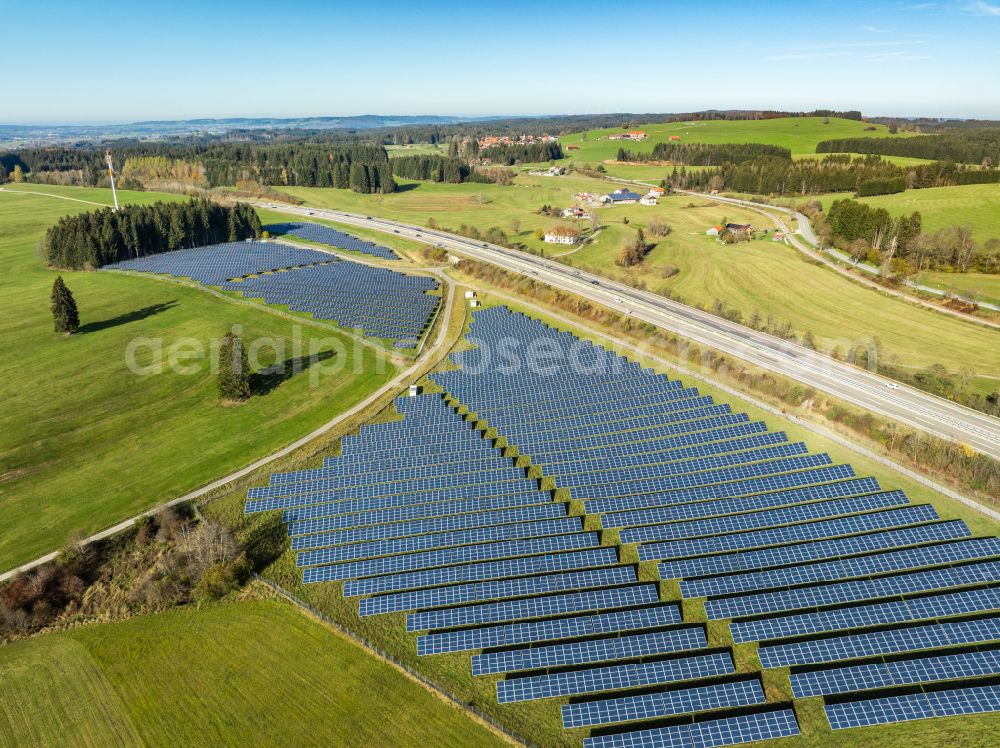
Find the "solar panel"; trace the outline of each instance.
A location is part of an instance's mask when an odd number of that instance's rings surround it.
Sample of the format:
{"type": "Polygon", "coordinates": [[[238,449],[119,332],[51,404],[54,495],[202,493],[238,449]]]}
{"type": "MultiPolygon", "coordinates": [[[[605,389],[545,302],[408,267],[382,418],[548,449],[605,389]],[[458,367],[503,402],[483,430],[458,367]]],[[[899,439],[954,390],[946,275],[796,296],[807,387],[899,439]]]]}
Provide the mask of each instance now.
{"type": "Polygon", "coordinates": [[[492,623],[592,611],[631,607],[659,602],[659,593],[656,585],[650,584],[527,598],[515,600],[416,613],[407,616],[407,631],[417,631],[492,623]]]}
{"type": "Polygon", "coordinates": [[[747,706],[764,703],[765,696],[759,679],[755,679],[673,690],[605,700],[574,703],[562,706],[563,727],[567,729],[613,724],[622,722],[660,718],[683,714],[733,707],[747,706]]]}
{"type": "Polygon", "coordinates": [[[635,568],[630,566],[600,568],[582,571],[466,584],[451,585],[365,598],[360,601],[360,615],[363,616],[465,603],[556,592],[560,591],[635,583],[637,579],[635,568]]]}
{"type": "Polygon", "coordinates": [[[540,669],[560,666],[588,664],[654,655],[659,655],[708,647],[704,626],[694,626],[685,628],[615,637],[563,643],[552,645],[485,653],[472,657],[472,672],[474,676],[489,674],[540,669]]]}
{"type": "Polygon", "coordinates": [[[735,642],[760,641],[784,638],[822,632],[958,615],[1000,608],[1000,589],[996,587],[908,598],[900,600],[841,608],[811,613],[769,617],[765,619],[749,621],[735,621],[729,625],[735,642]]]}
{"type": "Polygon", "coordinates": [[[828,605],[890,597],[917,592],[952,588],[1000,580],[1000,561],[985,561],[959,566],[898,574],[868,579],[862,579],[748,595],[708,600],[705,606],[709,620],[722,619],[817,607],[828,605]]]}
{"type": "MultiPolygon", "coordinates": [[[[581,551],[512,558],[498,561],[466,564],[392,575],[347,581],[344,587],[344,597],[436,586],[451,583],[524,576],[529,574],[562,571],[619,564],[617,548],[611,547],[602,547],[581,551]]],[[[315,569],[315,581],[321,581],[323,566],[315,569]]],[[[304,575],[307,583],[312,575],[308,569],[304,575]]]]}
{"type": "Polygon", "coordinates": [[[764,571],[683,581],[680,585],[683,597],[703,597],[789,586],[807,583],[847,579],[853,577],[924,566],[929,566],[1000,555],[1000,538],[978,538],[965,541],[900,550],[764,571]]]}
{"type": "Polygon", "coordinates": [[[633,688],[732,674],[735,670],[731,656],[728,652],[703,654],[656,661],[559,672],[535,676],[527,676],[498,681],[496,685],[498,702],[503,704],[564,696],[568,696],[633,688]]]}
{"type": "Polygon", "coordinates": [[[584,739],[584,748],[708,748],[799,735],[799,729],[792,708],[771,711],[659,728],[591,737],[584,739]]]}
{"type": "Polygon", "coordinates": [[[678,623],[681,619],[679,608],[674,605],[660,605],[653,607],[565,618],[546,621],[517,623],[424,635],[419,637],[417,643],[417,655],[426,655],[473,650],[561,639],[573,638],[658,627],[678,623]]]}
{"type": "Polygon", "coordinates": [[[758,652],[762,665],[767,668],[814,664],[871,656],[906,652],[954,645],[986,642],[1000,640],[1000,616],[966,621],[950,621],[865,633],[828,637],[809,641],[760,646],[758,652]]]}
{"type": "Polygon", "coordinates": [[[1000,649],[987,650],[866,664],[839,668],[794,673],[790,676],[793,695],[797,698],[845,693],[904,685],[1000,674],[1000,649]]]}
{"type": "Polygon", "coordinates": [[[922,693],[905,694],[873,699],[866,699],[826,704],[826,713],[833,730],[963,714],[1000,712],[1000,685],[988,685],[922,693]]]}

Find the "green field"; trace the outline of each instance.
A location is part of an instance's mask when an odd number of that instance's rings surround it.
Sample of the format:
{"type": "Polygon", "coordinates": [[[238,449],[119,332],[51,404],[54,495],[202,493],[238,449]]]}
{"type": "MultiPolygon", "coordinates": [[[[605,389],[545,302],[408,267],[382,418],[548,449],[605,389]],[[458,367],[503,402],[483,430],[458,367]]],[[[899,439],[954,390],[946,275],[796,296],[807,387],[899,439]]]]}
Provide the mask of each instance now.
{"type": "MultiPolygon", "coordinates": [[[[300,353],[290,347],[296,325],[250,305],[226,301],[199,290],[164,281],[100,272],[66,272],[62,275],[77,298],[83,330],[69,338],[53,333],[48,299],[55,273],[44,268],[34,249],[45,228],[66,213],[88,209],[88,204],[43,196],[0,192],[0,252],[5,268],[0,314],[7,322],[0,330],[0,345],[9,352],[0,364],[0,375],[6,383],[3,412],[0,416],[0,508],[6,518],[0,540],[0,571],[60,547],[72,531],[94,532],[195,488],[266,455],[305,434],[357,402],[395,375],[391,362],[340,334],[302,324],[300,353]],[[185,376],[164,365],[162,373],[135,375],[125,363],[129,342],[144,338],[161,342],[165,361],[172,345],[188,340],[207,347],[234,325],[241,325],[245,340],[270,338],[286,347],[279,357],[271,346],[261,349],[261,366],[309,355],[312,344],[326,360],[293,376],[290,371],[254,380],[259,394],[237,407],[224,407],[217,401],[215,380],[204,357],[198,374],[185,376]]],[[[104,203],[111,197],[107,190],[44,187],[46,191],[104,203]]],[[[156,194],[119,192],[120,199],[133,203],[178,198],[156,194]]],[[[152,348],[143,347],[136,359],[142,366],[152,362],[152,348]]]]}
{"type": "MultiPolygon", "coordinates": [[[[866,132],[867,123],[833,117],[828,124],[823,124],[822,117],[803,117],[760,120],[714,120],[680,123],[646,124],[628,128],[645,132],[649,136],[642,142],[609,140],[607,135],[622,132],[623,128],[602,129],[562,136],[560,140],[567,162],[595,165],[603,162],[608,173],[616,177],[659,182],[672,168],[660,165],[614,163],[619,148],[641,153],[650,153],[657,142],[669,142],[670,136],[680,136],[680,143],[760,143],[788,148],[795,157],[815,157],[816,144],[823,140],[853,137],[891,137],[886,126],[874,125],[875,131],[866,132]],[[571,144],[579,149],[570,150],[571,144]]],[[[902,134],[894,137],[906,137],[902,134]]]]}
{"type": "Polygon", "coordinates": [[[760,143],[788,148],[794,154],[815,154],[816,144],[824,140],[854,137],[891,137],[886,126],[874,125],[875,131],[866,132],[867,123],[832,117],[829,124],[823,124],[822,117],[802,117],[759,120],[713,120],[683,123],[646,124],[630,128],[647,133],[647,140],[640,142],[609,140],[608,135],[620,132],[625,128],[595,130],[563,136],[559,139],[568,158],[575,161],[596,163],[608,159],[614,159],[620,147],[637,152],[651,152],[656,142],[668,142],[671,136],[680,136],[680,143],[760,143]],[[566,150],[569,145],[579,146],[579,150],[566,150]]]}
{"type": "Polygon", "coordinates": [[[324,744],[350,746],[497,746],[503,743],[490,732],[389,665],[282,602],[248,601],[214,605],[200,610],[186,609],[45,635],[0,648],[0,746],[285,746],[324,744]]]}
{"type": "Polygon", "coordinates": [[[978,300],[1000,305],[1000,275],[992,275],[973,273],[923,272],[914,277],[915,281],[928,286],[941,289],[951,293],[972,297],[978,300]]]}
{"type": "MultiPolygon", "coordinates": [[[[570,205],[574,191],[606,192],[612,186],[608,182],[578,177],[551,178],[519,176],[514,186],[419,183],[397,194],[366,196],[343,190],[292,188],[288,190],[313,205],[395,218],[422,226],[432,216],[444,227],[456,228],[462,222],[484,229],[494,224],[510,232],[511,219],[519,219],[521,231],[518,240],[576,267],[594,270],[633,282],[642,281],[649,290],[673,292],[690,304],[710,306],[719,298],[741,312],[746,322],[755,312],[780,322],[790,322],[799,334],[811,331],[829,350],[839,346],[844,350],[877,336],[903,366],[920,367],[942,362],[952,371],[965,367],[984,376],[1000,372],[1000,348],[996,332],[883,296],[810,262],[792,248],[768,240],[728,247],[703,234],[706,229],[724,219],[768,228],[771,223],[761,215],[738,207],[680,195],[661,199],[656,207],[628,206],[598,209],[604,227],[595,240],[578,250],[541,244],[530,235],[535,228],[551,226],[557,221],[537,214],[540,204],[570,205]],[[637,227],[645,227],[655,215],[674,228],[672,234],[656,246],[641,265],[626,272],[614,264],[622,244],[633,239],[637,227]],[[669,265],[680,270],[673,278],[663,277],[669,265]]],[[[997,381],[985,376],[971,380],[969,387],[977,391],[992,392],[997,381]]]]}
{"type": "Polygon", "coordinates": [[[435,155],[448,156],[448,145],[424,143],[417,143],[408,145],[387,145],[385,148],[390,157],[417,155],[435,155]]]}
{"type": "MultiPolygon", "coordinates": [[[[695,199],[693,209],[691,197],[675,196],[662,199],[656,208],[675,231],[657,245],[638,268],[628,273],[614,266],[613,243],[597,244],[560,259],[580,268],[613,268],[617,277],[640,279],[652,290],[673,292],[690,304],[711,306],[717,298],[742,312],[745,323],[754,312],[792,323],[797,332],[811,331],[829,350],[839,345],[845,350],[877,335],[902,365],[920,367],[942,362],[952,371],[966,366],[984,377],[970,386],[988,392],[996,389],[996,380],[987,377],[1000,371],[1000,335],[994,331],[877,294],[809,260],[792,248],[769,239],[738,245],[725,245],[703,234],[705,228],[724,213],[733,221],[743,218],[728,206],[712,205],[709,199],[695,199]],[[662,277],[668,265],[680,271],[669,280],[662,277]]],[[[749,214],[755,225],[761,226],[762,215],[749,214]]],[[[642,225],[642,216],[635,216],[629,227],[642,225]]]]}
{"type": "MultiPolygon", "coordinates": [[[[994,238],[1000,238],[1000,184],[981,184],[920,189],[889,195],[862,198],[862,201],[876,207],[884,208],[894,215],[908,214],[918,210],[921,214],[924,232],[933,231],[947,226],[970,224],[973,228],[974,236],[979,243],[994,238]]],[[[826,195],[820,199],[825,209],[834,201],[851,195],[826,195]]]]}

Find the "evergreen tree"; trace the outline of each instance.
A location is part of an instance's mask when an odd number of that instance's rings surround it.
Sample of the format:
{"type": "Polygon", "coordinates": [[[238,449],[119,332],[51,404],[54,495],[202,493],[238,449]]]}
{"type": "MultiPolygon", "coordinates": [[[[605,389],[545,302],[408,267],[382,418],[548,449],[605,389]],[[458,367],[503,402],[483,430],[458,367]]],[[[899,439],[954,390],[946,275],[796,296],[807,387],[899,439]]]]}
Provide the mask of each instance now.
{"type": "Polygon", "coordinates": [[[54,319],[54,331],[71,334],[77,331],[79,327],[79,319],[78,310],[73,296],[60,275],[54,282],[51,297],[51,308],[54,319]]]}
{"type": "Polygon", "coordinates": [[[222,338],[219,350],[218,385],[219,399],[226,401],[246,401],[250,396],[250,376],[248,355],[242,339],[230,331],[222,338]]]}

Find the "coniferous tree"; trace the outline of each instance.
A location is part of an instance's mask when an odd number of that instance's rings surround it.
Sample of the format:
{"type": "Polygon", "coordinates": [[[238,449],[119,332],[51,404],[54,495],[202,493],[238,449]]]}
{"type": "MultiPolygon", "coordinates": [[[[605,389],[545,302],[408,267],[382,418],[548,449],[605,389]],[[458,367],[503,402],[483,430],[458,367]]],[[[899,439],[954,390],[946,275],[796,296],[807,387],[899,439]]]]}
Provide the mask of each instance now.
{"type": "Polygon", "coordinates": [[[248,355],[242,339],[231,331],[222,338],[219,350],[218,383],[218,392],[220,400],[229,401],[246,401],[250,396],[250,376],[248,355]]]}
{"type": "Polygon", "coordinates": [[[77,331],[79,327],[79,319],[78,310],[73,296],[60,275],[54,282],[51,297],[51,308],[54,319],[54,328],[55,332],[71,334],[77,331]]]}

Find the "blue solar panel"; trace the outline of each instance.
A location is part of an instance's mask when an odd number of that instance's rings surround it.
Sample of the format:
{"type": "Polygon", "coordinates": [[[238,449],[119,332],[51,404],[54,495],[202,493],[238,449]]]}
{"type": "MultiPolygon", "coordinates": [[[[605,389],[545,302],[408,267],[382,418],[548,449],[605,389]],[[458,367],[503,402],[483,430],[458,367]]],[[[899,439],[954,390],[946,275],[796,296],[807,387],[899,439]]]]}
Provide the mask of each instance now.
{"type": "Polygon", "coordinates": [[[627,631],[664,626],[681,622],[679,607],[672,605],[660,605],[653,607],[544,621],[519,623],[423,635],[418,638],[418,655],[427,655],[517,645],[531,642],[584,637],[622,631],[627,631]]]}
{"type": "Polygon", "coordinates": [[[683,597],[701,597],[763,590],[800,584],[844,579],[871,574],[1000,555],[1000,538],[978,538],[964,541],[901,550],[765,571],[684,581],[680,584],[683,597]]]}
{"type": "Polygon", "coordinates": [[[527,676],[498,681],[496,685],[498,700],[500,704],[633,688],[732,674],[735,670],[731,656],[728,652],[694,655],[656,661],[559,672],[535,676],[527,676]]]}
{"type": "Polygon", "coordinates": [[[660,718],[689,713],[759,704],[765,702],[765,696],[759,679],[748,680],[638,695],[605,700],[567,704],[562,707],[563,726],[567,729],[613,724],[622,722],[660,718]]]}
{"type": "Polygon", "coordinates": [[[1000,711],[1000,684],[900,695],[827,704],[825,708],[832,729],[841,729],[955,715],[994,712],[1000,711]]]}
{"type": "Polygon", "coordinates": [[[639,546],[639,558],[644,561],[701,555],[791,543],[807,540],[863,533],[863,532],[931,521],[939,519],[936,511],[931,505],[917,505],[842,518],[810,522],[788,527],[749,531],[717,536],[673,541],[639,546]]]}
{"type": "Polygon", "coordinates": [[[721,534],[789,524],[828,517],[852,514],[908,504],[906,496],[900,490],[878,494],[795,505],[783,508],[728,515],[721,517],[680,521],[661,525],[626,528],[620,532],[621,542],[626,543],[640,543],[721,534]]]}
{"type": "Polygon", "coordinates": [[[762,646],[757,650],[763,666],[768,668],[804,665],[936,648],[962,644],[979,643],[1000,640],[1000,616],[981,619],[937,623],[859,634],[852,634],[800,642],[762,646]]]}
{"type": "Polygon", "coordinates": [[[659,564],[661,579],[682,578],[768,568],[800,562],[836,557],[936,541],[970,537],[971,532],[962,520],[949,521],[833,539],[797,543],[761,550],[746,551],[667,562],[659,564]]]}
{"type": "Polygon", "coordinates": [[[442,297],[426,293],[437,288],[437,282],[431,277],[406,274],[353,262],[339,260],[331,254],[269,242],[235,242],[191,249],[184,249],[115,263],[105,268],[187,277],[204,284],[242,293],[245,297],[287,307],[370,335],[394,339],[416,340],[427,326],[442,297]]]}
{"type": "Polygon", "coordinates": [[[354,251],[388,260],[396,260],[400,257],[391,249],[371,242],[362,240],[322,224],[303,222],[287,222],[265,225],[263,228],[273,234],[286,234],[329,246],[345,250],[354,251]]]}
{"type": "Polygon", "coordinates": [[[797,698],[854,692],[905,685],[1000,674],[1000,648],[980,651],[897,660],[790,674],[793,695],[797,698]]]}
{"type": "MultiPolygon", "coordinates": [[[[410,554],[334,564],[308,569],[305,573],[305,581],[330,581],[382,575],[440,566],[444,566],[476,561],[499,559],[518,556],[526,556],[562,550],[576,550],[600,545],[597,533],[579,533],[534,539],[505,541],[480,545],[462,546],[410,554]]],[[[309,562],[322,563],[322,557],[310,557],[309,562]]]]}
{"type": "Polygon", "coordinates": [[[759,641],[784,638],[822,632],[958,615],[968,613],[1000,609],[1000,588],[985,588],[958,592],[907,598],[886,602],[868,604],[804,614],[796,614],[749,621],[736,621],[730,624],[730,629],[736,642],[759,641]]]}
{"type": "Polygon", "coordinates": [[[407,631],[418,631],[502,622],[593,611],[632,607],[659,602],[659,592],[655,584],[567,593],[438,610],[414,613],[407,616],[407,631]]]}
{"type": "Polygon", "coordinates": [[[552,645],[485,653],[472,657],[472,672],[474,676],[489,674],[541,669],[560,666],[590,664],[609,661],[629,659],[653,655],[660,655],[708,647],[704,626],[694,626],[679,629],[563,643],[552,645]]]}
{"type": "Polygon", "coordinates": [[[575,590],[632,583],[637,581],[635,568],[631,566],[601,568],[550,575],[525,577],[485,582],[444,586],[365,598],[360,601],[360,615],[364,616],[481,601],[550,593],[566,590],[575,590]]]}
{"type": "Polygon", "coordinates": [[[958,587],[1000,580],[1000,561],[986,561],[952,567],[919,571],[867,579],[862,579],[800,588],[709,600],[705,607],[709,620],[732,618],[791,610],[822,607],[828,605],[899,596],[905,594],[958,587]]]}
{"type": "Polygon", "coordinates": [[[709,748],[798,735],[799,729],[792,708],[751,714],[633,732],[619,733],[584,739],[584,748],[709,748]]]}
{"type": "MultiPolygon", "coordinates": [[[[345,581],[344,596],[352,596],[436,586],[444,584],[522,576],[530,574],[571,570],[619,564],[617,548],[603,547],[581,551],[522,557],[438,568],[422,571],[345,581]]],[[[324,567],[315,570],[318,581],[324,567]]],[[[310,570],[306,570],[306,581],[310,581],[310,570]]]]}

